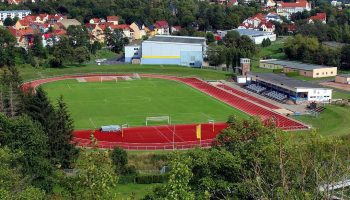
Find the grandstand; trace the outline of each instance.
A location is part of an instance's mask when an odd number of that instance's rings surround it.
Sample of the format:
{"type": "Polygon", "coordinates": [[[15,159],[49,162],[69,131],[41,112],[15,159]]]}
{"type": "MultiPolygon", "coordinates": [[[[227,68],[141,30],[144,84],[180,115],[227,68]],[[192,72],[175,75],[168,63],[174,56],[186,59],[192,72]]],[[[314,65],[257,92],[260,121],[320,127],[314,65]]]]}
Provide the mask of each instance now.
{"type": "Polygon", "coordinates": [[[313,102],[329,102],[332,98],[332,89],[326,88],[319,85],[308,82],[287,77],[287,76],[271,73],[254,73],[252,72],[247,75],[251,78],[251,83],[245,87],[248,89],[255,92],[277,101],[284,102],[290,100],[296,103],[313,102]]]}

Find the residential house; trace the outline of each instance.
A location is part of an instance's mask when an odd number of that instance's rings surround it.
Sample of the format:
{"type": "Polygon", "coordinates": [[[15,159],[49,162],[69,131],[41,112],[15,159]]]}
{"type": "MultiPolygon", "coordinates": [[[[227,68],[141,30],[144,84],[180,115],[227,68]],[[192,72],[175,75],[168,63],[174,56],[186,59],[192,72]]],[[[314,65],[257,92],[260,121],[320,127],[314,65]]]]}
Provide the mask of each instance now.
{"type": "Polygon", "coordinates": [[[274,32],[275,30],[275,25],[270,21],[274,21],[277,20],[273,17],[272,16],[273,14],[268,13],[269,17],[266,16],[260,13],[258,13],[258,14],[243,21],[243,23],[237,28],[240,29],[248,29],[264,31],[269,32],[274,32]]]}
{"type": "Polygon", "coordinates": [[[10,18],[12,19],[16,17],[19,19],[23,19],[26,15],[27,16],[31,14],[31,11],[29,10],[9,10],[7,11],[0,11],[0,20],[4,21],[6,18],[10,18]]]}
{"type": "Polygon", "coordinates": [[[118,16],[107,16],[107,22],[112,23],[114,25],[118,25],[119,23],[119,21],[120,17],[118,16]]]}
{"type": "Polygon", "coordinates": [[[145,31],[147,35],[152,37],[156,35],[156,29],[154,25],[145,25],[145,31]]]}
{"type": "Polygon", "coordinates": [[[265,16],[265,19],[268,21],[275,21],[280,23],[284,22],[283,21],[279,15],[275,12],[271,12],[269,13],[265,16]]]}
{"type": "Polygon", "coordinates": [[[161,35],[168,35],[170,34],[169,25],[167,21],[163,20],[161,21],[156,21],[154,25],[156,32],[156,34],[161,35]]]}
{"type": "Polygon", "coordinates": [[[86,26],[89,32],[90,36],[90,40],[91,42],[95,42],[96,41],[101,43],[105,42],[105,27],[102,27],[98,24],[86,24],[86,26]]]}
{"type": "Polygon", "coordinates": [[[89,20],[90,25],[91,24],[95,24],[104,23],[107,21],[105,19],[101,18],[93,18],[89,20]]]}
{"type": "Polygon", "coordinates": [[[178,32],[183,28],[180,26],[172,26],[171,28],[171,32],[174,33],[174,32],[178,32]]]}
{"type": "Polygon", "coordinates": [[[324,24],[328,23],[325,21],[327,20],[326,13],[318,13],[314,16],[309,17],[307,21],[309,22],[307,23],[316,23],[314,22],[318,21],[322,23],[324,24]]]}
{"type": "Polygon", "coordinates": [[[125,37],[129,39],[130,41],[133,38],[134,32],[130,27],[129,25],[125,24],[122,24],[118,25],[111,25],[110,28],[111,30],[115,30],[118,29],[122,31],[124,36],[125,37]]]}
{"type": "Polygon", "coordinates": [[[59,22],[60,23],[63,25],[64,29],[68,29],[69,26],[80,26],[81,24],[78,20],[74,19],[64,19],[59,22]]]}
{"type": "Polygon", "coordinates": [[[288,19],[290,19],[290,16],[294,13],[306,11],[311,11],[311,3],[306,0],[296,0],[296,2],[282,2],[284,1],[277,2],[277,9],[276,9],[278,14],[287,18],[288,19]]]}
{"type": "Polygon", "coordinates": [[[265,7],[272,8],[270,7],[275,7],[276,6],[276,2],[273,0],[267,0],[265,4],[265,7]]]}
{"type": "Polygon", "coordinates": [[[0,20],[0,26],[3,26],[3,22],[4,21],[0,20]]]}
{"type": "Polygon", "coordinates": [[[15,29],[18,30],[24,29],[28,28],[31,22],[30,21],[26,19],[21,19],[23,20],[18,20],[14,26],[15,29]]]}
{"type": "Polygon", "coordinates": [[[136,40],[142,39],[143,36],[146,36],[145,26],[143,24],[139,24],[135,22],[134,22],[129,26],[133,31],[133,38],[131,39],[136,40]]]}
{"type": "Polygon", "coordinates": [[[48,23],[37,23],[33,22],[35,23],[30,23],[30,26],[35,32],[42,33],[42,34],[48,32],[49,30],[50,24],[48,23]]]}
{"type": "Polygon", "coordinates": [[[259,27],[258,25],[260,31],[270,32],[274,32],[275,30],[275,25],[270,21],[262,21],[259,25],[259,27]]]}
{"type": "Polygon", "coordinates": [[[25,29],[17,30],[11,27],[9,30],[14,37],[15,37],[17,42],[17,46],[27,49],[31,46],[33,45],[34,35],[34,30],[30,28],[25,29]]]}

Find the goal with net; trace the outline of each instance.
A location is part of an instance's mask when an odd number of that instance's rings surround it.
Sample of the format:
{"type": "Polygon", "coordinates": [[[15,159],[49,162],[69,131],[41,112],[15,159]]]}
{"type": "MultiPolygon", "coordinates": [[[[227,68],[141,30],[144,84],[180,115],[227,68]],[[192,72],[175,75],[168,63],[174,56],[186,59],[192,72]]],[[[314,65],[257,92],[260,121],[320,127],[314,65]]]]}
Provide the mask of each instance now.
{"type": "Polygon", "coordinates": [[[169,125],[171,123],[170,118],[170,116],[158,116],[154,117],[146,117],[146,126],[147,126],[152,122],[165,122],[169,125]]]}

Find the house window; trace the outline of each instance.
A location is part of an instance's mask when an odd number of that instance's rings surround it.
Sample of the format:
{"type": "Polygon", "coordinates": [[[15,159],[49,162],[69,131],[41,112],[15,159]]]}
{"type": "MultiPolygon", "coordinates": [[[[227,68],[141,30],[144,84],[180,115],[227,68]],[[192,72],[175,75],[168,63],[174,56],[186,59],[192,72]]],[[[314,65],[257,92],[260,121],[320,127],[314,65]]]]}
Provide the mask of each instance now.
{"type": "Polygon", "coordinates": [[[331,74],[333,74],[333,71],[331,71],[331,74]]]}
{"type": "Polygon", "coordinates": [[[138,50],[138,48],[134,48],[134,50],[138,50]]]}
{"type": "Polygon", "coordinates": [[[316,73],[316,75],[319,75],[319,73],[316,73]]]}
{"type": "Polygon", "coordinates": [[[137,56],[138,54],[138,52],[135,52],[134,55],[137,56]]]}

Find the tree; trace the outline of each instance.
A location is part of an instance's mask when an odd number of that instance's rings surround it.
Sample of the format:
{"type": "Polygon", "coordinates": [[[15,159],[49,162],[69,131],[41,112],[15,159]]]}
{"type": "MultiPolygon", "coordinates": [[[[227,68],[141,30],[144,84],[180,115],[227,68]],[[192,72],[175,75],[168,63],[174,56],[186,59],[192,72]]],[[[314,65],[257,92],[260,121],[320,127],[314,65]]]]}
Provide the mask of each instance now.
{"type": "Polygon", "coordinates": [[[117,29],[116,29],[113,31],[107,28],[105,32],[106,38],[106,43],[109,48],[114,52],[117,53],[121,52],[124,48],[125,45],[128,44],[128,40],[126,37],[125,39],[123,33],[121,30],[117,29]]]}
{"type": "Polygon", "coordinates": [[[126,172],[127,165],[128,163],[128,159],[126,151],[122,149],[119,147],[115,147],[112,152],[111,157],[112,160],[114,165],[116,166],[116,169],[117,173],[121,174],[125,172],[126,172]]]}
{"type": "Polygon", "coordinates": [[[43,46],[42,39],[41,35],[36,34],[34,37],[33,45],[31,49],[32,50],[34,55],[40,58],[46,58],[47,56],[46,51],[43,46]]]}
{"type": "Polygon", "coordinates": [[[341,52],[341,60],[342,66],[346,69],[350,69],[350,45],[346,45],[342,47],[341,52]]]}
{"type": "Polygon", "coordinates": [[[55,131],[50,133],[50,137],[56,139],[53,139],[50,145],[50,156],[53,163],[60,168],[70,168],[72,163],[78,155],[78,151],[75,147],[71,142],[73,138],[73,132],[74,130],[73,121],[69,113],[68,114],[68,109],[64,101],[62,95],[57,101],[57,106],[55,110],[55,131]]]}
{"type": "Polygon", "coordinates": [[[13,26],[15,24],[13,20],[11,19],[13,18],[8,17],[4,20],[3,25],[6,26],[13,26]]]}
{"type": "Polygon", "coordinates": [[[73,189],[74,196],[75,196],[79,199],[112,199],[112,195],[109,188],[116,186],[118,178],[114,167],[110,158],[110,152],[96,149],[90,150],[83,149],[80,153],[79,157],[76,164],[76,169],[78,170],[77,175],[73,189]]]}
{"type": "Polygon", "coordinates": [[[14,153],[8,148],[0,148],[0,161],[1,159],[0,166],[0,199],[10,200],[11,199],[30,199],[41,200],[45,199],[45,192],[39,189],[32,186],[31,187],[30,178],[23,175],[21,171],[21,164],[17,162],[19,161],[23,155],[20,153],[14,153]]]}
{"type": "Polygon", "coordinates": [[[2,127],[0,131],[0,142],[1,144],[9,147],[13,151],[19,151],[23,153],[23,156],[18,160],[22,165],[21,169],[22,173],[28,175],[30,181],[34,186],[38,187],[47,191],[51,191],[53,182],[52,177],[53,167],[50,162],[48,158],[49,152],[48,144],[47,143],[48,139],[46,134],[44,133],[39,124],[33,122],[30,118],[26,116],[22,116],[15,118],[10,118],[0,114],[0,124],[2,124],[2,127]]]}
{"type": "Polygon", "coordinates": [[[240,36],[238,32],[236,31],[228,31],[226,35],[224,36],[223,40],[226,46],[229,47],[238,47],[238,41],[240,38],[240,36]]]}
{"type": "Polygon", "coordinates": [[[193,175],[191,171],[191,165],[192,159],[188,156],[182,156],[177,153],[174,153],[171,158],[171,169],[169,177],[169,181],[163,186],[155,189],[153,195],[148,195],[145,199],[151,200],[162,199],[189,200],[195,199],[195,194],[191,191],[190,182],[193,175]]]}
{"type": "Polygon", "coordinates": [[[51,64],[54,66],[52,67],[62,67],[64,62],[69,62],[73,60],[73,48],[70,46],[69,41],[69,40],[63,37],[62,37],[58,43],[53,47],[53,51],[52,55],[55,57],[51,60],[51,64]]]}
{"type": "Polygon", "coordinates": [[[69,43],[71,47],[75,48],[80,47],[86,47],[86,48],[90,45],[89,42],[89,36],[87,28],[84,26],[69,26],[67,30],[67,35],[69,39],[69,43]]]}
{"type": "Polygon", "coordinates": [[[74,60],[80,64],[82,64],[82,63],[90,60],[90,53],[87,47],[83,46],[81,46],[74,49],[74,60]]]}
{"type": "Polygon", "coordinates": [[[211,43],[215,42],[215,37],[213,33],[209,32],[206,33],[207,44],[211,44],[211,43]]]}
{"type": "Polygon", "coordinates": [[[208,60],[210,65],[214,66],[218,66],[226,62],[226,47],[222,45],[210,45],[208,48],[207,54],[208,60]]]}

